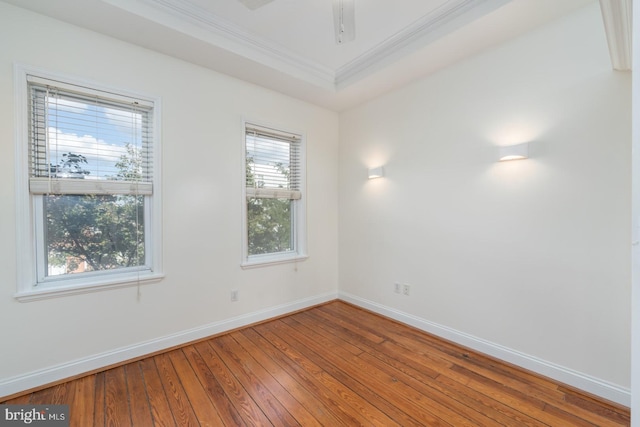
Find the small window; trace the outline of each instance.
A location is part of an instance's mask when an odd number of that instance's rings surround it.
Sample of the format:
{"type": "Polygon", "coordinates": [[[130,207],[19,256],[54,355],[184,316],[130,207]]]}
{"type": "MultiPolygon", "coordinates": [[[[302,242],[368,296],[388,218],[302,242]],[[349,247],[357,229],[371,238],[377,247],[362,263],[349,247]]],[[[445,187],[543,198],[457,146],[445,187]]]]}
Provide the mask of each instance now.
{"type": "Polygon", "coordinates": [[[245,122],[244,162],[245,166],[244,180],[245,198],[245,214],[244,265],[279,262],[293,260],[305,257],[304,238],[304,184],[303,139],[301,135],[245,122]]]}
{"type": "Polygon", "coordinates": [[[61,290],[136,282],[159,273],[158,192],[156,159],[157,137],[154,133],[155,103],[150,100],[99,90],[26,73],[27,104],[26,157],[28,167],[21,168],[28,177],[28,204],[26,209],[31,217],[28,235],[33,236],[28,243],[34,256],[28,259],[29,269],[26,282],[21,284],[19,294],[49,294],[61,290]]]}

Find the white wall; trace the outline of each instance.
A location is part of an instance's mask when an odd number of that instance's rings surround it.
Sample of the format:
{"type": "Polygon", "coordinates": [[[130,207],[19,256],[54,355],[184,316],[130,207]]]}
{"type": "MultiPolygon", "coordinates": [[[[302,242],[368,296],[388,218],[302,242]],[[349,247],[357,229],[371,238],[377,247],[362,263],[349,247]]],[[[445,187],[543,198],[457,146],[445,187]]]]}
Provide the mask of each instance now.
{"type": "Polygon", "coordinates": [[[550,374],[561,371],[575,380],[597,385],[595,393],[612,385],[612,398],[629,403],[630,365],[630,89],[630,74],[612,71],[597,2],[570,16],[340,115],[340,219],[339,223],[340,291],[350,300],[448,332],[452,338],[514,356],[515,362],[530,361],[531,368],[551,366],[550,374]],[[497,146],[530,141],[531,159],[497,164],[497,146]],[[386,177],[367,181],[366,168],[384,164],[386,177]],[[394,281],[411,284],[410,297],[393,293],[394,281]]]}
{"type": "Polygon", "coordinates": [[[338,114],[165,56],[16,8],[0,2],[0,202],[0,269],[2,273],[0,284],[0,396],[15,392],[16,388],[35,385],[43,379],[55,380],[58,374],[67,374],[170,344],[317,302],[337,296],[337,197],[338,114]],[[166,277],[161,283],[142,287],[139,301],[135,287],[24,303],[18,302],[12,297],[16,290],[13,66],[15,62],[89,79],[103,84],[162,97],[164,237],[164,262],[166,277]],[[308,261],[291,264],[248,270],[240,269],[241,248],[242,116],[307,132],[308,261]],[[239,289],[240,301],[230,303],[230,289],[239,289]],[[98,359],[90,363],[83,363],[95,355],[98,359]]]}

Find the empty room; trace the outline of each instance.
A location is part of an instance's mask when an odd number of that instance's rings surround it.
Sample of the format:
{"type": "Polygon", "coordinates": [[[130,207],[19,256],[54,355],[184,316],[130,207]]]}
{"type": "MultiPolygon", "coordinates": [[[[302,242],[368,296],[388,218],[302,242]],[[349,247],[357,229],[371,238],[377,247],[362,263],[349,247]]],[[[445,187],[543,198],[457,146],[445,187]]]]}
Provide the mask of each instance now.
{"type": "Polygon", "coordinates": [[[640,87],[633,72],[634,13],[628,0],[0,0],[0,272],[0,425],[152,425],[599,426],[640,426],[640,244],[640,165],[636,105],[640,105],[640,87]]]}

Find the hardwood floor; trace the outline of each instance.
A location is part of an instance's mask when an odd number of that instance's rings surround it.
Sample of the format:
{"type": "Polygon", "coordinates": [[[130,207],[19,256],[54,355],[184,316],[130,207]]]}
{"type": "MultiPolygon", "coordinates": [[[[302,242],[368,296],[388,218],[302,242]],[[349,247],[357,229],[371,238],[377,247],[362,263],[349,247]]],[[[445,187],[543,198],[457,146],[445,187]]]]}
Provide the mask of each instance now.
{"type": "Polygon", "coordinates": [[[455,426],[627,426],[631,423],[628,409],[584,395],[572,389],[473,352],[342,302],[336,301],[279,319],[237,331],[3,402],[11,404],[69,404],[71,426],[245,426],[455,426]]]}

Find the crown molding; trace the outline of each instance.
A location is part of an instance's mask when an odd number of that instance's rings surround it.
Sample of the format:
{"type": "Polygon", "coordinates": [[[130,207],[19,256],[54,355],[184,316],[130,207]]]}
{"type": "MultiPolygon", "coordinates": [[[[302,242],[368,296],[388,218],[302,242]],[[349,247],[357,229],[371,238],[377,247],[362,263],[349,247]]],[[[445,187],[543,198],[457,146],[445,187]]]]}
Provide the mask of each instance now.
{"type": "Polygon", "coordinates": [[[619,71],[630,71],[632,68],[632,0],[600,0],[600,5],[613,68],[619,71]]]}
{"type": "Polygon", "coordinates": [[[268,41],[186,0],[102,0],[107,3],[192,37],[199,39],[276,70],[298,78],[308,83],[333,91],[342,89],[398,59],[450,32],[511,1],[512,0],[450,0],[360,56],[336,70],[331,69],[299,55],[280,45],[268,41]]]}
{"type": "Polygon", "coordinates": [[[139,0],[135,3],[128,0],[101,0],[107,3],[187,35],[217,46],[249,59],[321,87],[328,89],[335,89],[335,75],[334,71],[295,53],[275,43],[270,42],[255,35],[212,13],[185,0],[139,0]]]}
{"type": "Polygon", "coordinates": [[[369,74],[387,65],[398,58],[407,54],[478,18],[510,2],[512,0],[450,0],[428,14],[418,19],[414,23],[388,38],[373,48],[336,70],[336,89],[341,89],[369,74]]]}

